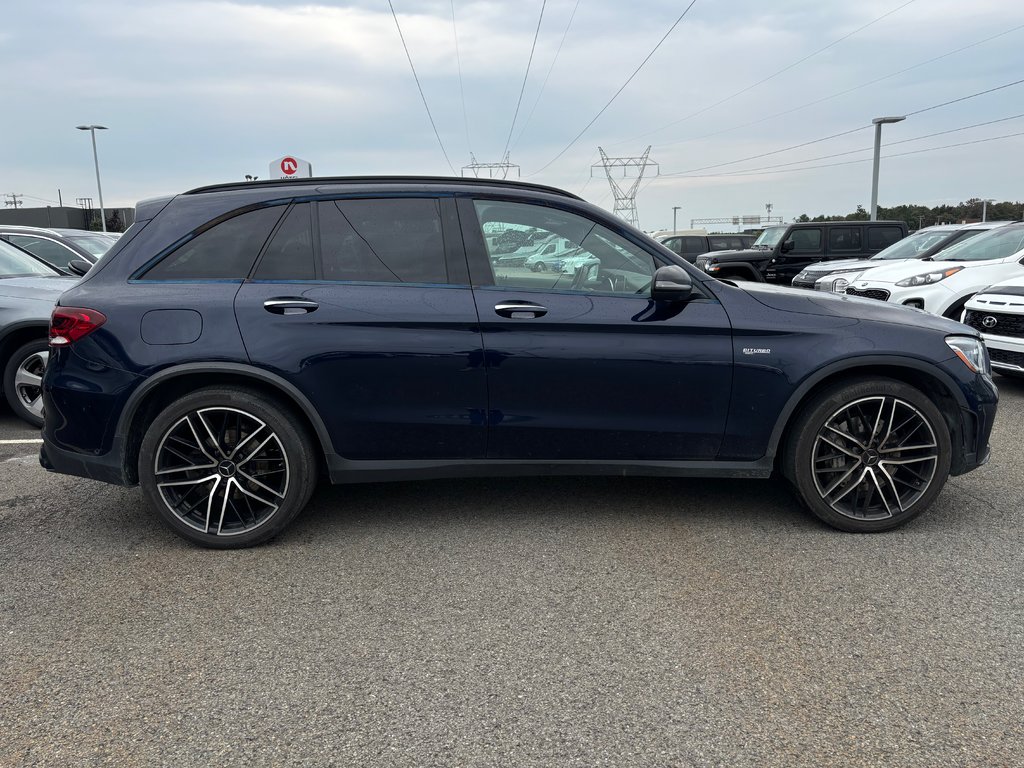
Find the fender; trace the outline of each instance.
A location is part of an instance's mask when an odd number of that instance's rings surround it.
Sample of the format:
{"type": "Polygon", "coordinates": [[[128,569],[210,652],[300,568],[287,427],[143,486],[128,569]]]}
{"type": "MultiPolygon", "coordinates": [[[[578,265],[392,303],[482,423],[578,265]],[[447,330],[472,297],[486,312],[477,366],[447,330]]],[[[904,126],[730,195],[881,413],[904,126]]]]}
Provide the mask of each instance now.
{"type": "Polygon", "coordinates": [[[801,401],[811,389],[828,377],[843,371],[868,368],[873,365],[880,365],[910,369],[924,373],[940,381],[950,392],[960,408],[968,408],[968,404],[957,382],[946,372],[934,364],[914,358],[895,355],[871,355],[855,357],[833,363],[815,371],[793,392],[780,413],[770,437],[766,455],[771,458],[776,455],[781,437],[795,410],[801,401]]]}
{"type": "Polygon", "coordinates": [[[334,453],[333,446],[330,436],[317,410],[301,391],[288,381],[277,375],[268,371],[248,364],[227,362],[193,362],[173,366],[162,370],[146,378],[144,382],[133,391],[121,412],[114,438],[115,445],[122,444],[127,438],[130,426],[143,399],[157,386],[173,379],[185,375],[199,373],[235,373],[270,385],[278,390],[300,408],[312,425],[325,455],[330,456],[334,453]]]}
{"type": "MultiPolygon", "coordinates": [[[[754,281],[758,282],[765,283],[766,281],[762,273],[746,262],[727,263],[720,264],[720,272],[742,272],[754,281]]],[[[726,274],[719,279],[728,280],[730,275],[726,274]]],[[[711,277],[718,277],[717,273],[706,273],[711,277]]]]}

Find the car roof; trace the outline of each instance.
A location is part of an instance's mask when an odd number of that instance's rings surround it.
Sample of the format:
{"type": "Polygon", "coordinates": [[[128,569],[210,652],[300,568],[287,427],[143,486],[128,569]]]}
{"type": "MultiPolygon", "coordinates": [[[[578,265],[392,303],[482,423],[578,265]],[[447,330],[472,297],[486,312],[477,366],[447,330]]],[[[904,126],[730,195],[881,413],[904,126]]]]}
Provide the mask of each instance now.
{"type": "Polygon", "coordinates": [[[58,235],[62,234],[58,230],[54,229],[37,227],[25,225],[16,225],[0,224],[0,230],[8,232],[12,232],[28,234],[39,234],[58,235]]]}
{"type": "Polygon", "coordinates": [[[558,188],[526,182],[506,180],[456,177],[424,176],[354,176],[352,177],[315,177],[299,179],[284,179],[234,182],[203,186],[187,191],[184,195],[197,195],[228,191],[286,187],[290,189],[300,189],[312,192],[328,192],[347,187],[380,185],[395,186],[407,185],[428,186],[436,186],[446,188],[463,188],[489,186],[499,189],[531,190],[581,200],[579,196],[558,188]]]}

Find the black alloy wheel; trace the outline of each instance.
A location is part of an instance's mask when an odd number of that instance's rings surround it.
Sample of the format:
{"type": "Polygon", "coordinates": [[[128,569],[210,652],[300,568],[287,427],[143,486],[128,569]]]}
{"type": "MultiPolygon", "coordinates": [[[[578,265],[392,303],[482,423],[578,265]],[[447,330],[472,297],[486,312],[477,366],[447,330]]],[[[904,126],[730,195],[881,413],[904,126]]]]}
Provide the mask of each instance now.
{"type": "Polygon", "coordinates": [[[305,505],[315,482],[316,457],[304,427],[287,408],[255,392],[233,390],[200,390],[173,403],[158,416],[144,438],[139,459],[140,485],[162,519],[179,535],[206,546],[225,548],[250,546],[267,540],[277,534],[305,505]]]}

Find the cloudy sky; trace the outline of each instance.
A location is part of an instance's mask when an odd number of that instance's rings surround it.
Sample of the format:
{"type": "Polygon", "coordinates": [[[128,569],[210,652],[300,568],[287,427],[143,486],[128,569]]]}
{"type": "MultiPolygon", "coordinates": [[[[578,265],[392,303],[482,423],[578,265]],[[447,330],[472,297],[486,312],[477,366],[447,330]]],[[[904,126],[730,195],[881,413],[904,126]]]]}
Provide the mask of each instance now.
{"type": "Polygon", "coordinates": [[[687,6],[689,0],[392,0],[448,161],[431,128],[387,0],[312,3],[283,0],[49,0],[6,4],[0,39],[0,90],[7,108],[0,143],[0,193],[24,193],[27,206],[96,195],[89,135],[73,129],[82,122],[107,125],[98,135],[102,179],[108,207],[252,174],[265,177],[270,160],[291,153],[310,161],[317,175],[380,174],[450,174],[471,161],[498,162],[507,146],[524,179],[564,187],[610,209],[613,201],[602,170],[591,171],[601,145],[610,156],[640,156],[649,143],[662,176],[642,184],[637,199],[642,228],[669,228],[676,205],[681,228],[693,218],[763,213],[768,201],[783,218],[869,206],[871,165],[870,154],[871,117],[917,113],[883,131],[883,155],[917,152],[882,162],[880,204],[957,202],[971,197],[1023,200],[1024,138],[1024,128],[1024,82],[934,109],[930,107],[1024,79],[1024,4],[1018,0],[774,0],[699,0],[584,136],[572,143],[648,56],[687,6]],[[543,5],[543,16],[517,120],[511,127],[543,5]]]}

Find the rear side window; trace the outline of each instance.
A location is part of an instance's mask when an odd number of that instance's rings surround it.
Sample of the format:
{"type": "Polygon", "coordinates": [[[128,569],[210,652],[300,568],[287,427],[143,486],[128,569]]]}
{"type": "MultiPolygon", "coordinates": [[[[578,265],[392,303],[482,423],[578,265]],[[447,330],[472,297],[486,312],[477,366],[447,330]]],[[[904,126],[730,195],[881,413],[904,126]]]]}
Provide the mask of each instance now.
{"type": "Polygon", "coordinates": [[[13,234],[8,236],[11,242],[45,261],[62,269],[66,269],[71,261],[81,257],[68,247],[48,239],[32,236],[13,234]]]}
{"type": "Polygon", "coordinates": [[[829,229],[829,248],[830,252],[860,251],[861,247],[861,231],[859,227],[834,227],[829,229]]]}
{"type": "Polygon", "coordinates": [[[278,281],[289,280],[315,280],[314,256],[310,204],[304,203],[295,206],[289,211],[273,236],[264,253],[254,275],[254,279],[278,281]]]}
{"type": "Polygon", "coordinates": [[[413,198],[405,199],[336,200],[318,203],[323,280],[343,281],[429,283],[448,283],[439,201],[434,199],[413,198]]]}
{"type": "Polygon", "coordinates": [[[895,226],[868,226],[868,249],[874,251],[883,249],[893,244],[902,239],[903,234],[900,228],[895,226]]]}
{"type": "Polygon", "coordinates": [[[145,280],[194,280],[245,279],[274,227],[284,211],[284,205],[253,210],[226,220],[202,232],[154,265],[141,278],[145,280]]]}

